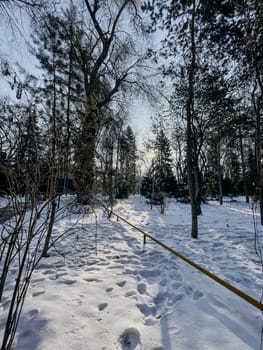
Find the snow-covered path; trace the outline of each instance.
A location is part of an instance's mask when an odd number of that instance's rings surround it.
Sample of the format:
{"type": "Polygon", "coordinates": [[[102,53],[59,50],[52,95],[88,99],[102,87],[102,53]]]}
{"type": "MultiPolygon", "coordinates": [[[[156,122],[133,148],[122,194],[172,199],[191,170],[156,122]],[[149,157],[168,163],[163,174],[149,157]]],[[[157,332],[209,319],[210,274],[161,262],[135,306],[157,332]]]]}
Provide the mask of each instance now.
{"type": "MultiPolygon", "coordinates": [[[[141,234],[121,221],[117,222],[113,215],[110,222],[104,213],[100,212],[98,219],[98,254],[95,256],[95,220],[90,214],[84,221],[85,231],[75,233],[61,242],[57,247],[58,251],[67,255],[65,259],[54,251],[51,257],[43,260],[34,275],[27,297],[18,331],[15,349],[20,350],[36,349],[41,350],[167,350],[260,349],[262,318],[261,312],[252,306],[203,275],[153,242],[148,241],[143,252],[143,238],[141,234]]],[[[238,203],[234,205],[226,204],[223,208],[216,205],[205,205],[200,220],[199,240],[190,240],[190,209],[187,204],[169,203],[166,213],[161,215],[155,206],[152,211],[143,198],[138,196],[118,203],[114,210],[118,213],[172,247],[259,300],[262,290],[261,264],[254,250],[253,220],[251,209],[238,203]]],[[[55,235],[69,225],[69,219],[65,218],[58,226],[55,235]]],[[[0,311],[4,315],[9,300],[5,300],[0,311]]],[[[2,318],[0,313],[0,331],[2,318]]]]}

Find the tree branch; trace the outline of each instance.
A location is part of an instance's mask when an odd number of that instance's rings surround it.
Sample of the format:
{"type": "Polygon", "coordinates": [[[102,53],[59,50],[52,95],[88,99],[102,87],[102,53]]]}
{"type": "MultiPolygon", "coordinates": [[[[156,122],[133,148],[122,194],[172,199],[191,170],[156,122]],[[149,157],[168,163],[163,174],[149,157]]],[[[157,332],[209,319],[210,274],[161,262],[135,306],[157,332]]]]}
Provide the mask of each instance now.
{"type": "Polygon", "coordinates": [[[33,8],[38,7],[40,8],[41,7],[45,4],[44,3],[43,1],[37,2],[22,0],[15,0],[19,3],[21,3],[25,5],[33,8]]]}

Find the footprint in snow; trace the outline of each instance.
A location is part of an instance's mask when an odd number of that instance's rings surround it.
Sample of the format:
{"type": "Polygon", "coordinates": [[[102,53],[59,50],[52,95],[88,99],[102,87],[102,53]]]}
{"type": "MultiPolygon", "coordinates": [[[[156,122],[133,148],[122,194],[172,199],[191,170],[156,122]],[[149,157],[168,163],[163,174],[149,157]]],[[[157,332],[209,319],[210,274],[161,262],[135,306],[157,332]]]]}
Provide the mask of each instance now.
{"type": "Polygon", "coordinates": [[[117,266],[117,264],[114,266],[109,266],[108,269],[111,270],[118,269],[122,269],[125,267],[123,265],[119,265],[119,263],[117,266]]]}
{"type": "Polygon", "coordinates": [[[102,280],[95,278],[84,278],[84,281],[89,282],[101,282],[102,280]]]}
{"type": "Polygon", "coordinates": [[[125,279],[124,281],[119,282],[115,283],[120,287],[124,287],[126,283],[125,279]]]}
{"type": "Polygon", "coordinates": [[[103,262],[103,261],[96,264],[99,266],[108,266],[109,264],[109,262],[103,262]]]}
{"type": "Polygon", "coordinates": [[[159,318],[158,318],[151,316],[149,316],[145,318],[145,325],[148,326],[154,326],[158,324],[159,322],[159,318]]]}
{"type": "Polygon", "coordinates": [[[214,248],[223,247],[224,245],[224,243],[222,242],[217,242],[213,243],[213,245],[214,248]]]}
{"type": "Polygon", "coordinates": [[[45,278],[37,278],[35,279],[31,282],[36,283],[45,281],[45,278]]]}
{"type": "Polygon", "coordinates": [[[62,280],[58,282],[61,283],[62,283],[66,285],[71,285],[77,282],[75,281],[77,280],[66,279],[68,280],[62,280]]]}
{"type": "Polygon", "coordinates": [[[68,275],[68,273],[66,272],[60,272],[56,274],[56,278],[58,278],[68,275]]]}
{"type": "Polygon", "coordinates": [[[133,290],[128,291],[125,295],[125,297],[133,297],[137,296],[137,291],[133,290]]]}
{"type": "Polygon", "coordinates": [[[99,311],[103,311],[108,305],[107,303],[102,303],[98,305],[98,309],[99,311]]]}
{"type": "Polygon", "coordinates": [[[35,319],[39,313],[39,309],[33,309],[31,310],[30,310],[28,314],[30,319],[35,319]]]}
{"type": "Polygon", "coordinates": [[[174,282],[172,285],[172,289],[175,290],[181,287],[182,285],[182,283],[180,282],[174,282]]]}
{"type": "Polygon", "coordinates": [[[170,306],[171,306],[183,300],[185,296],[185,294],[183,293],[180,293],[176,294],[173,298],[169,299],[168,300],[167,305],[170,306]]]}
{"type": "Polygon", "coordinates": [[[202,297],[203,297],[204,294],[200,291],[199,290],[195,290],[194,294],[193,295],[193,300],[198,300],[202,297]]]}
{"type": "Polygon", "coordinates": [[[157,306],[164,305],[165,302],[167,298],[167,294],[163,293],[159,292],[161,293],[159,293],[155,296],[153,300],[154,302],[157,306]]]}
{"type": "Polygon", "coordinates": [[[171,271],[169,274],[169,278],[178,282],[178,281],[181,282],[183,281],[183,278],[179,272],[175,271],[171,271]]]}
{"type": "Polygon", "coordinates": [[[95,271],[100,271],[100,269],[96,267],[87,267],[83,270],[88,272],[95,271]]]}
{"type": "Polygon", "coordinates": [[[122,348],[122,350],[141,350],[142,348],[141,346],[140,335],[139,331],[135,328],[128,328],[122,333],[119,339],[119,342],[122,348]]]}
{"type": "Polygon", "coordinates": [[[137,287],[138,292],[141,294],[145,294],[146,292],[146,285],[143,283],[139,283],[137,287]]]}
{"type": "Polygon", "coordinates": [[[156,313],[156,306],[154,305],[148,305],[145,303],[141,304],[137,303],[137,306],[141,313],[146,317],[150,316],[154,316],[156,313]]]}
{"type": "Polygon", "coordinates": [[[193,293],[193,287],[189,285],[186,285],[184,288],[185,292],[187,296],[191,296],[193,293]]]}
{"type": "Polygon", "coordinates": [[[153,278],[158,277],[160,272],[158,271],[160,270],[155,270],[149,269],[147,270],[142,270],[141,272],[141,276],[144,278],[153,278]]]}
{"type": "Polygon", "coordinates": [[[161,276],[160,283],[159,281],[160,286],[164,287],[164,285],[165,287],[167,283],[167,279],[165,274],[162,274],[161,276]]]}
{"type": "Polygon", "coordinates": [[[36,291],[31,294],[33,295],[31,296],[36,297],[40,295],[45,293],[45,291],[43,290],[39,291],[36,291]]]}

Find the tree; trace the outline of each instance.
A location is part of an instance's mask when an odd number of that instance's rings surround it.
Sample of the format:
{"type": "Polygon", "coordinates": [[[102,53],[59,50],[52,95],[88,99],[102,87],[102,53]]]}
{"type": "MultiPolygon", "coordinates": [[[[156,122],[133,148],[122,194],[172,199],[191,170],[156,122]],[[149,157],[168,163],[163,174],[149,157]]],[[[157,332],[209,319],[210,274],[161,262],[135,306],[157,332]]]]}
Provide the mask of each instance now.
{"type": "Polygon", "coordinates": [[[86,7],[90,18],[87,22],[89,43],[88,58],[84,55],[84,50],[78,46],[79,53],[78,57],[83,75],[85,91],[84,111],[81,122],[81,135],[78,147],[78,155],[77,160],[79,168],[77,174],[79,181],[79,200],[84,203],[92,198],[92,190],[94,179],[94,159],[96,148],[96,140],[101,129],[105,122],[104,116],[106,115],[105,111],[110,105],[121,89],[128,85],[134,85],[139,82],[138,75],[138,69],[144,61],[146,56],[141,54],[136,54],[134,42],[131,35],[125,31],[121,32],[121,23],[124,18],[128,21],[135,22],[138,17],[138,12],[135,1],[130,0],[126,0],[120,3],[108,1],[102,3],[98,1],[93,2],[85,0],[86,7]],[[132,49],[132,60],[130,55],[132,49]]]}
{"type": "Polygon", "coordinates": [[[153,149],[155,156],[152,163],[152,167],[151,172],[154,179],[154,186],[156,192],[164,192],[168,194],[174,194],[176,185],[175,177],[174,177],[172,169],[172,160],[171,155],[170,144],[168,139],[164,133],[162,129],[157,132],[156,138],[153,142],[153,149]]]}
{"type": "MultiPolygon", "coordinates": [[[[18,38],[23,41],[26,46],[25,33],[25,28],[28,24],[28,19],[33,23],[38,21],[42,14],[46,12],[51,5],[55,9],[58,1],[42,0],[5,0],[0,2],[0,11],[1,19],[0,24],[9,30],[13,37],[13,40],[18,40],[18,38]]],[[[11,63],[11,57],[7,61],[5,51],[1,48],[0,57],[0,66],[5,65],[8,67],[11,63]]]]}
{"type": "Polygon", "coordinates": [[[126,197],[130,194],[135,194],[136,178],[136,161],[137,157],[136,152],[136,142],[134,134],[130,126],[128,126],[120,137],[119,144],[119,160],[118,179],[119,185],[118,183],[117,197],[121,198],[126,197]]]}
{"type": "Polygon", "coordinates": [[[122,3],[116,2],[112,5],[111,1],[103,3],[97,1],[84,1],[89,17],[84,17],[84,12],[77,12],[73,5],[60,16],[49,14],[41,25],[37,39],[35,35],[36,56],[47,75],[45,79],[45,100],[51,104],[47,107],[52,111],[52,131],[58,134],[52,139],[56,140],[56,144],[53,148],[56,152],[56,160],[59,165],[59,171],[63,167],[64,171],[70,174],[70,159],[74,165],[74,175],[76,180],[78,195],[78,200],[82,203],[88,203],[94,195],[93,191],[95,176],[97,147],[99,143],[100,134],[111,119],[113,114],[109,113],[109,109],[115,109],[118,104],[118,98],[124,98],[128,86],[130,86],[129,92],[135,87],[140,85],[140,73],[144,68],[143,63],[147,56],[136,52],[134,40],[131,33],[122,31],[123,27],[122,20],[134,22],[139,18],[136,5],[132,0],[127,0],[122,3]],[[75,131],[71,125],[75,123],[75,131]],[[56,132],[56,126],[61,132],[56,132]],[[52,106],[52,100],[56,105],[52,106]],[[75,119],[72,118],[75,113],[75,119]]]}
{"type": "MultiPolygon", "coordinates": [[[[122,118],[114,117],[112,115],[112,120],[109,119],[109,123],[105,124],[97,147],[96,156],[96,193],[103,193],[103,195],[109,196],[109,203],[112,209],[118,188],[118,173],[119,151],[119,141],[121,132],[122,124],[122,118]]],[[[112,110],[110,113],[112,114],[112,110]]]]}
{"type": "MultiPolygon", "coordinates": [[[[185,119],[186,137],[186,157],[187,171],[192,213],[192,237],[197,238],[198,234],[198,225],[197,216],[201,211],[201,195],[203,166],[206,162],[204,149],[205,141],[202,137],[207,135],[203,127],[210,120],[203,104],[200,111],[199,101],[201,97],[199,93],[199,87],[205,72],[215,63],[219,66],[227,67],[219,73],[223,76],[230,76],[233,72],[233,67],[239,69],[249,64],[255,83],[252,95],[252,99],[258,127],[256,136],[257,154],[259,155],[260,142],[259,121],[260,100],[262,95],[262,42],[262,6],[256,1],[250,1],[246,3],[242,1],[194,1],[157,1],[145,1],[143,8],[150,13],[151,22],[150,31],[160,28],[166,34],[158,56],[167,59],[162,66],[164,80],[169,82],[170,86],[175,86],[183,78],[185,84],[178,89],[183,97],[181,104],[181,116],[185,119]]],[[[222,189],[220,183],[222,179],[221,151],[218,147],[218,161],[216,166],[218,174],[219,190],[222,198],[222,189]]],[[[215,110],[211,99],[210,108],[215,110]]],[[[235,78],[235,84],[240,83],[235,78]]],[[[234,166],[235,161],[230,166],[234,166]]],[[[258,164],[258,174],[260,173],[258,164]]],[[[232,152],[232,161],[234,156],[232,152]]]]}
{"type": "Polygon", "coordinates": [[[193,0],[189,1],[176,2],[172,1],[167,2],[157,1],[145,2],[144,9],[149,11],[152,21],[152,25],[151,30],[154,30],[158,26],[167,32],[167,35],[163,42],[161,54],[164,58],[169,59],[168,64],[164,67],[163,72],[165,76],[174,78],[176,70],[183,65],[174,62],[175,56],[180,56],[184,66],[186,77],[186,98],[184,103],[186,119],[186,155],[187,173],[192,216],[192,229],[191,234],[193,238],[198,238],[198,222],[197,217],[200,213],[200,195],[201,187],[199,181],[198,157],[195,149],[196,143],[194,128],[195,119],[197,118],[195,108],[196,76],[197,66],[197,51],[201,53],[201,47],[197,48],[196,42],[199,42],[202,32],[200,22],[200,15],[203,3],[193,0]],[[196,26],[199,25],[198,32],[196,26]]]}
{"type": "Polygon", "coordinates": [[[40,180],[40,162],[42,146],[41,147],[42,142],[36,113],[37,113],[36,109],[32,104],[26,108],[25,121],[22,121],[23,124],[20,127],[20,133],[17,146],[16,153],[15,162],[17,181],[20,187],[19,190],[21,194],[26,194],[32,183],[38,187],[40,180]]]}
{"type": "Polygon", "coordinates": [[[151,193],[152,185],[152,179],[150,173],[149,173],[142,178],[141,188],[140,192],[141,190],[141,195],[146,196],[144,197],[149,197],[151,193]]]}
{"type": "Polygon", "coordinates": [[[150,167],[147,173],[144,177],[142,181],[141,190],[141,194],[147,196],[151,196],[153,197],[155,193],[161,193],[164,195],[173,195],[176,190],[176,181],[172,169],[172,160],[171,155],[170,144],[168,139],[163,130],[164,129],[155,130],[156,137],[151,143],[150,147],[153,153],[153,158],[150,167]]]}
{"type": "MultiPolygon", "coordinates": [[[[57,195],[57,177],[65,175],[65,159],[67,175],[69,170],[68,166],[70,137],[70,126],[69,122],[70,106],[70,102],[73,97],[73,89],[72,85],[73,77],[71,42],[68,36],[73,35],[71,31],[66,31],[65,28],[71,28],[72,20],[70,16],[64,20],[57,16],[48,14],[36,29],[33,38],[34,46],[32,50],[39,62],[42,69],[45,73],[44,80],[44,84],[36,89],[38,97],[45,107],[45,114],[47,115],[45,139],[49,141],[45,150],[49,168],[48,175],[48,187],[47,192],[50,202],[51,207],[49,224],[45,244],[43,250],[43,256],[47,256],[47,251],[50,245],[50,240],[58,204],[56,199],[57,195]],[[66,114],[66,121],[64,117],[66,114]]],[[[74,8],[72,11],[74,17],[74,8]]],[[[74,77],[76,81],[76,73],[74,77]]]]}
{"type": "MultiPolygon", "coordinates": [[[[25,14],[33,20],[38,18],[37,17],[41,15],[48,7],[51,2],[50,0],[10,0],[6,1],[0,1],[0,10],[2,17],[7,25],[10,27],[14,34],[18,31],[20,35],[23,29],[20,25],[21,21],[23,21],[23,15],[25,14]]],[[[53,6],[55,6],[57,2],[53,2],[53,6]]]]}
{"type": "Polygon", "coordinates": [[[263,11],[262,2],[253,0],[245,2],[237,0],[238,1],[218,2],[214,1],[208,2],[212,5],[207,8],[205,19],[206,19],[206,26],[210,44],[214,46],[214,50],[220,49],[221,56],[226,63],[229,59],[235,62],[232,66],[235,70],[232,69],[232,75],[239,78],[234,80],[236,84],[240,83],[241,78],[246,87],[246,93],[243,95],[251,106],[250,111],[254,114],[255,124],[255,152],[256,172],[253,177],[256,178],[257,195],[260,199],[261,213],[261,220],[263,224],[263,186],[261,164],[262,151],[261,146],[262,141],[261,122],[262,111],[263,85],[262,52],[263,25],[262,17],[263,11]],[[250,99],[247,95],[250,94],[250,99]]]}
{"type": "Polygon", "coordinates": [[[216,194],[219,194],[220,205],[223,205],[223,190],[222,186],[223,172],[223,155],[227,148],[229,148],[229,140],[236,137],[235,128],[233,124],[234,114],[233,101],[229,95],[231,91],[228,83],[225,78],[225,73],[221,68],[220,70],[216,67],[211,66],[202,71],[200,71],[199,88],[196,94],[196,99],[198,102],[198,110],[200,126],[200,132],[202,140],[202,151],[204,160],[202,168],[208,165],[212,179],[210,180],[217,182],[217,187],[216,194]],[[206,161],[207,155],[206,156],[207,151],[212,152],[209,156],[209,162],[206,161]]]}

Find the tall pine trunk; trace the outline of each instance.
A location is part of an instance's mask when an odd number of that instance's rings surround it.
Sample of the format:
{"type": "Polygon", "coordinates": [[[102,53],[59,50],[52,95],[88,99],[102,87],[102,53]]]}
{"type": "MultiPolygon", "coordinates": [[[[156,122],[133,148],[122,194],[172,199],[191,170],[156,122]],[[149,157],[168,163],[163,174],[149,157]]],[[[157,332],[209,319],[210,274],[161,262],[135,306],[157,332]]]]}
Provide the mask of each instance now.
{"type": "Polygon", "coordinates": [[[196,199],[196,185],[195,183],[196,177],[195,173],[197,169],[195,169],[194,152],[194,137],[192,128],[193,128],[194,101],[194,76],[196,61],[195,35],[195,28],[196,4],[195,0],[194,0],[193,5],[191,21],[190,25],[191,45],[190,49],[191,55],[191,60],[189,68],[188,77],[188,96],[186,105],[187,123],[187,133],[186,137],[187,141],[187,162],[188,182],[191,207],[192,226],[191,233],[192,238],[198,238],[198,215],[196,199]]]}
{"type": "Polygon", "coordinates": [[[246,203],[249,203],[249,199],[248,188],[246,175],[245,166],[244,153],[243,140],[241,131],[241,127],[239,124],[239,141],[240,149],[241,163],[242,173],[243,183],[243,187],[246,198],[246,203]]]}
{"type": "Polygon", "coordinates": [[[55,218],[57,206],[56,199],[56,192],[57,166],[56,162],[57,144],[57,119],[56,121],[57,113],[57,102],[56,83],[57,85],[56,67],[53,61],[53,63],[54,68],[53,75],[53,89],[52,122],[52,131],[51,162],[51,171],[49,185],[48,193],[51,200],[49,204],[51,205],[51,210],[49,214],[49,222],[43,250],[42,255],[44,257],[48,257],[48,250],[50,247],[50,242],[54,224],[55,222],[55,218]]]}
{"type": "Polygon", "coordinates": [[[219,200],[220,205],[223,205],[223,186],[222,179],[223,177],[221,163],[220,164],[221,155],[220,138],[218,138],[217,151],[217,166],[218,182],[219,200]]]}
{"type": "Polygon", "coordinates": [[[64,163],[64,175],[67,179],[69,177],[70,167],[70,146],[71,134],[70,119],[71,113],[70,109],[71,105],[72,83],[73,65],[73,44],[71,41],[70,45],[69,60],[69,68],[67,84],[67,97],[66,118],[66,142],[65,146],[64,163]]]}
{"type": "MultiPolygon", "coordinates": [[[[257,189],[257,194],[259,198],[260,207],[261,225],[263,225],[263,179],[261,161],[261,106],[260,108],[261,102],[261,95],[260,97],[256,96],[256,92],[257,84],[255,84],[252,94],[253,107],[255,112],[256,118],[256,127],[255,148],[256,170],[257,174],[256,175],[256,182],[258,190],[257,189]]],[[[257,72],[257,80],[260,81],[260,79],[258,71],[257,72]]]]}

